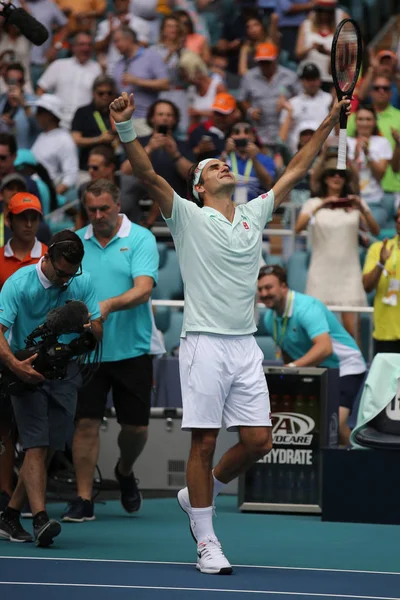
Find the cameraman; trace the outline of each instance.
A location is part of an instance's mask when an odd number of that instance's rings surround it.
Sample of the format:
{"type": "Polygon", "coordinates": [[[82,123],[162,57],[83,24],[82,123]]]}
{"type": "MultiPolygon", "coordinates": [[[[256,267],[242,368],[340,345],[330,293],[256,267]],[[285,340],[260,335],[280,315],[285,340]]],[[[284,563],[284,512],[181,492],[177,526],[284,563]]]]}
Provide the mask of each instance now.
{"type": "Polygon", "coordinates": [[[32,541],[32,537],[20,524],[20,511],[27,493],[33,516],[33,529],[36,546],[49,546],[61,530],[60,524],[48,517],[45,506],[46,478],[46,461],[48,450],[64,450],[68,434],[72,427],[75,414],[79,379],[73,376],[74,364],[70,364],[68,378],[61,380],[46,380],[33,366],[38,353],[20,362],[13,353],[23,348],[28,335],[45,321],[49,310],[65,305],[66,301],[79,299],[86,304],[92,320],[88,324],[99,341],[103,335],[99,306],[89,273],[82,273],[81,265],[84,254],[83,244],[75,233],[65,230],[54,235],[47,252],[37,264],[22,268],[12,275],[3,286],[0,297],[0,362],[20,380],[30,386],[26,391],[11,396],[16,423],[25,455],[17,486],[6,509],[0,516],[0,537],[18,542],[32,541]],[[11,327],[12,331],[10,347],[4,335],[11,327]]]}

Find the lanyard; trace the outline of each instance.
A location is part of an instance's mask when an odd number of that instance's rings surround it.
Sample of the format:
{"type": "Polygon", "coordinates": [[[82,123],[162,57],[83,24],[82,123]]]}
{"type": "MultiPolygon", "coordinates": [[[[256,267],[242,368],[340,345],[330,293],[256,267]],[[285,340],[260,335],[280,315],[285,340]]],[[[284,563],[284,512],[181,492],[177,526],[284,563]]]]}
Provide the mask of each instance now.
{"type": "Polygon", "coordinates": [[[278,342],[278,329],[276,316],[274,311],[273,318],[273,336],[275,344],[278,348],[280,348],[284,337],[286,332],[289,315],[291,310],[294,298],[294,294],[293,291],[289,291],[287,305],[286,309],[284,314],[283,323],[280,336],[278,342]]]}
{"type": "Polygon", "coordinates": [[[108,130],[104,121],[99,111],[94,111],[93,114],[93,116],[100,131],[102,133],[106,132],[108,130]]]}
{"type": "MultiPolygon", "coordinates": [[[[247,183],[249,179],[253,166],[253,162],[250,158],[246,162],[244,173],[243,175],[244,179],[244,183],[247,183]]],[[[230,153],[230,159],[232,168],[232,172],[236,175],[234,176],[239,175],[238,168],[237,158],[235,153],[230,153]]]]}

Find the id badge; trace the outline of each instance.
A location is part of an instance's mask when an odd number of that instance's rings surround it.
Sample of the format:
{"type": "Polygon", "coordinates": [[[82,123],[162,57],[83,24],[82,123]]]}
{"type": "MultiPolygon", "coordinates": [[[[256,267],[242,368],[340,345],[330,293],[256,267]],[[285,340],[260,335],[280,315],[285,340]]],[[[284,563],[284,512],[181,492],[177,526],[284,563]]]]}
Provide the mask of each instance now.
{"type": "Polygon", "coordinates": [[[388,290],[385,296],[382,300],[383,303],[390,306],[394,306],[394,307],[398,305],[398,294],[400,290],[400,280],[395,279],[391,278],[389,281],[389,285],[388,290]]]}
{"type": "Polygon", "coordinates": [[[247,186],[239,185],[237,185],[235,189],[234,198],[234,204],[237,205],[246,204],[248,200],[247,186]]]}
{"type": "Polygon", "coordinates": [[[275,358],[277,361],[282,360],[282,354],[281,349],[277,346],[275,346],[275,358]]]}

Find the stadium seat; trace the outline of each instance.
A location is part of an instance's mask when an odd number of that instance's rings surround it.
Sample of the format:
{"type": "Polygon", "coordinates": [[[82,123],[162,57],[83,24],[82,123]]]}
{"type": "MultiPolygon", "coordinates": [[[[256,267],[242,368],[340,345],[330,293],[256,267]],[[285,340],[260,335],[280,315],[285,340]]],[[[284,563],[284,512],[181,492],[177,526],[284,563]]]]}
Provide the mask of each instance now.
{"type": "Polygon", "coordinates": [[[166,306],[155,306],[154,309],[154,318],[157,329],[164,333],[168,330],[171,320],[171,308],[166,306]]]}
{"type": "Polygon", "coordinates": [[[153,299],[161,299],[178,300],[183,299],[183,284],[178,263],[176,252],[174,249],[167,249],[167,257],[163,268],[159,268],[158,284],[154,289],[152,295],[153,299]]]}
{"type": "Polygon", "coordinates": [[[159,255],[159,269],[165,268],[164,267],[167,261],[168,248],[167,244],[161,242],[157,242],[157,247],[159,255]]]}
{"type": "Polygon", "coordinates": [[[310,257],[310,253],[305,251],[296,251],[289,257],[287,268],[287,274],[288,286],[292,289],[301,293],[305,293],[308,267],[310,257]]]}
{"type": "Polygon", "coordinates": [[[275,350],[275,344],[273,338],[269,336],[261,336],[255,335],[255,339],[258,345],[262,351],[264,355],[264,360],[269,361],[276,361],[275,350]]]}
{"type": "Polygon", "coordinates": [[[170,309],[170,321],[168,329],[164,333],[164,339],[165,347],[168,354],[175,348],[179,347],[180,343],[180,337],[182,328],[183,316],[183,311],[175,309],[170,309]]]}

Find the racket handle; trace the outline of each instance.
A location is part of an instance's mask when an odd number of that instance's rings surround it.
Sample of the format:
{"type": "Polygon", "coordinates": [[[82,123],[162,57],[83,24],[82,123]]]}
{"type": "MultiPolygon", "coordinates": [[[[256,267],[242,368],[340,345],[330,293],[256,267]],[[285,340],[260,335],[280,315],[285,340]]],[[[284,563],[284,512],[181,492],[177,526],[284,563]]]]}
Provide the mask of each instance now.
{"type": "Polygon", "coordinates": [[[340,129],[339,134],[338,152],[337,169],[340,170],[345,170],[346,168],[347,143],[347,129],[340,129]]]}

